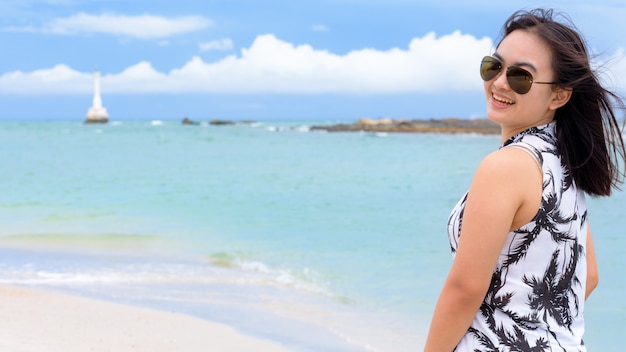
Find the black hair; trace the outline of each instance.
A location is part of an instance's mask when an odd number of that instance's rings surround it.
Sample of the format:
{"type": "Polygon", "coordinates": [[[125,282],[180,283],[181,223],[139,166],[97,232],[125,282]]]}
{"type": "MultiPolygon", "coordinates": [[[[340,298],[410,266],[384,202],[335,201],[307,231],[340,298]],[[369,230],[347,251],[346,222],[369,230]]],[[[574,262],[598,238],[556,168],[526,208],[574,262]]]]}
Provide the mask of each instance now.
{"type": "Polygon", "coordinates": [[[502,39],[515,30],[524,30],[535,34],[552,49],[552,66],[557,87],[571,90],[572,94],[568,102],[557,110],[555,114],[557,139],[557,148],[562,157],[562,162],[566,165],[578,187],[592,196],[609,196],[613,188],[618,188],[624,177],[626,153],[622,134],[623,128],[616,116],[616,110],[624,111],[624,102],[621,97],[601,85],[597,73],[592,69],[585,42],[575,27],[565,15],[560,15],[567,21],[563,23],[553,20],[553,9],[536,9],[528,11],[517,11],[505,23],[502,30],[502,39]]]}

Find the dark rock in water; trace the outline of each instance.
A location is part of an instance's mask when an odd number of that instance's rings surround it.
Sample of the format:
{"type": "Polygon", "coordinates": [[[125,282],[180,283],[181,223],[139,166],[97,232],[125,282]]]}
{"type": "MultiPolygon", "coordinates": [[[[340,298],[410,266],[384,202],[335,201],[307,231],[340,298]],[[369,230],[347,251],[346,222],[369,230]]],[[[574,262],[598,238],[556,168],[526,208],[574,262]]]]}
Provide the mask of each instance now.
{"type": "Polygon", "coordinates": [[[184,125],[199,125],[199,123],[190,119],[186,117],[180,122],[184,125]]]}
{"type": "Polygon", "coordinates": [[[488,119],[468,119],[446,118],[444,119],[430,119],[426,120],[416,119],[361,119],[354,123],[350,124],[322,125],[312,126],[310,130],[322,130],[332,132],[350,132],[354,131],[377,132],[404,133],[468,133],[491,134],[500,134],[500,126],[488,119]]]}
{"type": "Polygon", "coordinates": [[[234,125],[235,123],[234,121],[228,120],[213,120],[209,122],[211,123],[209,124],[214,125],[234,125]]]}
{"type": "Polygon", "coordinates": [[[108,122],[108,118],[93,119],[93,118],[91,119],[86,119],[84,122],[84,124],[107,124],[108,122]]]}

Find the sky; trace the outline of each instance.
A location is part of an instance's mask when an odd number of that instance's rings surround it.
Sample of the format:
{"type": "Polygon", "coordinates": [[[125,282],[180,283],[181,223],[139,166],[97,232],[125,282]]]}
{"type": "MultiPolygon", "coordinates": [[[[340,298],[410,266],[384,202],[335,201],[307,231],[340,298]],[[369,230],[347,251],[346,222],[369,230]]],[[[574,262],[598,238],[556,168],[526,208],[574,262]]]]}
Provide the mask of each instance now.
{"type": "Polygon", "coordinates": [[[604,69],[603,79],[609,87],[621,93],[626,91],[626,59],[622,59],[626,43],[626,2],[615,0],[501,1],[433,0],[132,0],[0,0],[0,119],[54,119],[83,120],[93,101],[94,70],[100,71],[102,100],[111,120],[166,120],[188,118],[199,121],[218,120],[355,120],[361,118],[476,118],[485,116],[485,101],[478,69],[480,58],[493,52],[503,23],[515,10],[547,7],[567,14],[583,34],[596,58],[593,64],[604,69]]]}

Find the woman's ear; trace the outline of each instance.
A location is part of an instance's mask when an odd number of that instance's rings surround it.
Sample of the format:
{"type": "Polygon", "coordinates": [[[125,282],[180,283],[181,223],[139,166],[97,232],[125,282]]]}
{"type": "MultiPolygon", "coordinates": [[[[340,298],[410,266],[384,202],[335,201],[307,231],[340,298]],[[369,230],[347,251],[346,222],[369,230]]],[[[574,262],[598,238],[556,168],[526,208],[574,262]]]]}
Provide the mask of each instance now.
{"type": "Polygon", "coordinates": [[[568,102],[571,97],[572,93],[572,89],[570,88],[564,88],[558,87],[554,92],[554,94],[550,107],[553,111],[563,106],[568,102]]]}

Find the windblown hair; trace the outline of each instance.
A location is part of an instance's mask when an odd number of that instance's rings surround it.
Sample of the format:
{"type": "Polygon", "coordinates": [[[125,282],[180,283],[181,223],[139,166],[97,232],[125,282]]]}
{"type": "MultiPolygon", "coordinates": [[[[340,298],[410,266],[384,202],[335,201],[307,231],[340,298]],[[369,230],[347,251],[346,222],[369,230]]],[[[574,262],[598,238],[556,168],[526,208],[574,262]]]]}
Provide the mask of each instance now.
{"type": "Polygon", "coordinates": [[[517,11],[505,23],[502,30],[502,39],[515,30],[524,30],[535,34],[552,49],[552,67],[555,74],[554,80],[558,87],[572,90],[571,98],[567,103],[556,111],[555,116],[557,123],[557,147],[564,163],[570,171],[578,187],[592,196],[608,196],[614,188],[619,189],[619,184],[624,181],[626,153],[620,123],[616,116],[616,111],[625,111],[623,98],[601,86],[597,73],[592,68],[584,40],[570,20],[562,14],[567,23],[556,22],[553,18],[553,11],[549,9],[537,9],[529,11],[517,11]]]}

